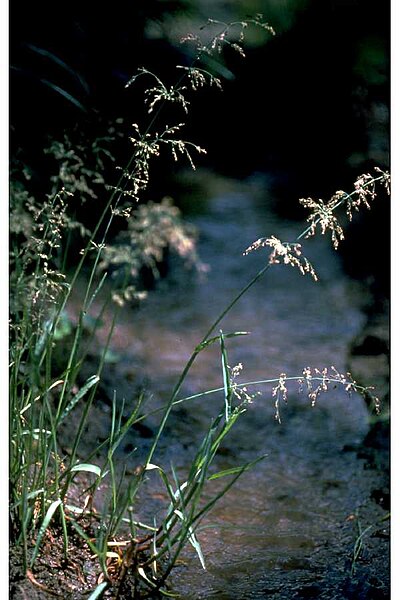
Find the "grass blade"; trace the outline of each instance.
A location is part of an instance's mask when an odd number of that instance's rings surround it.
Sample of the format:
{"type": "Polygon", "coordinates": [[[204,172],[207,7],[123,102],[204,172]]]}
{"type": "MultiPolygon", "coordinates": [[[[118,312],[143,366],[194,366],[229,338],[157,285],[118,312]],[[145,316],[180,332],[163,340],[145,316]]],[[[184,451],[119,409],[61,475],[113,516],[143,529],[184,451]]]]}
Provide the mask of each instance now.
{"type": "Polygon", "coordinates": [[[39,530],[33,554],[30,565],[32,567],[37,557],[39,550],[40,544],[44,534],[48,527],[55,512],[61,503],[61,499],[58,499],[51,504],[45,516],[42,524],[39,530]]]}
{"type": "Polygon", "coordinates": [[[226,350],[224,340],[224,335],[221,330],[219,338],[220,339],[221,355],[222,368],[225,402],[225,416],[227,423],[231,415],[231,398],[232,394],[229,373],[229,369],[226,350]]]}
{"type": "MultiPolygon", "coordinates": [[[[41,494],[45,492],[45,488],[41,488],[41,489],[33,491],[29,493],[25,496],[25,500],[30,500],[41,494]]],[[[10,506],[11,511],[18,507],[24,500],[22,497],[21,499],[17,501],[17,502],[10,506]]]]}
{"type": "Polygon", "coordinates": [[[201,546],[196,537],[193,529],[187,522],[187,518],[181,510],[175,509],[175,513],[184,524],[186,526],[188,533],[188,539],[191,544],[195,550],[198,556],[203,569],[206,570],[204,556],[202,551],[201,546]]]}
{"type": "Polygon", "coordinates": [[[63,532],[63,542],[64,558],[67,559],[68,553],[68,535],[66,519],[63,505],[61,502],[60,508],[61,520],[63,532]]]}
{"type": "Polygon", "coordinates": [[[82,75],[77,72],[71,67],[56,55],[52,52],[43,48],[27,43],[26,46],[31,50],[49,59],[76,78],[84,89],[86,93],[89,93],[89,87],[82,75]]]}
{"type": "MultiPolygon", "coordinates": [[[[235,475],[238,473],[242,474],[243,473],[247,470],[252,467],[254,463],[247,463],[247,464],[237,467],[235,467],[221,471],[218,472],[212,475],[207,478],[208,480],[209,481],[221,478],[227,476],[231,475],[235,475]]],[[[264,455],[263,458],[267,456],[268,455],[264,455]]]]}
{"type": "MultiPolygon", "coordinates": [[[[220,335],[208,338],[208,339],[200,344],[196,349],[201,350],[216,342],[220,340],[220,335]]],[[[236,331],[238,332],[233,332],[226,334],[224,334],[224,338],[231,338],[233,337],[249,335],[250,333],[251,332],[241,331],[236,331]]]]}
{"type": "Polygon", "coordinates": [[[89,597],[88,600],[95,600],[98,598],[100,598],[109,585],[107,581],[105,581],[100,584],[97,587],[89,597]]]}
{"type": "Polygon", "coordinates": [[[87,113],[87,109],[74,97],[68,92],[62,88],[46,79],[43,78],[39,80],[43,84],[47,86],[62,96],[78,108],[83,112],[87,113]]]}
{"type": "Polygon", "coordinates": [[[165,472],[162,468],[154,464],[150,463],[148,463],[146,467],[146,471],[151,470],[157,470],[159,474],[161,479],[164,484],[170,498],[172,504],[171,506],[175,504],[176,502],[176,494],[175,494],[171,485],[168,480],[167,474],[165,472]]]}
{"type": "Polygon", "coordinates": [[[92,552],[99,557],[100,561],[102,557],[102,553],[100,549],[95,545],[89,537],[84,530],[74,519],[70,518],[70,522],[71,524],[77,532],[85,541],[88,545],[92,552]]]}
{"type": "Polygon", "coordinates": [[[70,469],[70,472],[88,472],[93,473],[99,477],[101,477],[102,473],[101,469],[96,465],[87,463],[82,463],[74,466],[70,469]]]}
{"type": "Polygon", "coordinates": [[[94,375],[89,377],[84,385],[74,397],[71,401],[67,406],[59,419],[60,424],[68,415],[75,406],[92,387],[99,382],[100,379],[98,375],[94,375]]]}

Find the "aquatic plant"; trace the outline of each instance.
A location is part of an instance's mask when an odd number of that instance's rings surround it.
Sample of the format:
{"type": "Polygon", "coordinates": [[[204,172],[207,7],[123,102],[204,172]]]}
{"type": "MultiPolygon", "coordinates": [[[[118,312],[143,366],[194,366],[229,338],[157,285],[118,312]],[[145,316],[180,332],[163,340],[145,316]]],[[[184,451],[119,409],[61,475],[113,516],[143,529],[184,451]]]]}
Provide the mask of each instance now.
{"type": "Polygon", "coordinates": [[[151,119],[143,131],[135,123],[131,138],[133,153],[114,187],[92,232],[70,218],[68,207],[74,192],[90,197],[94,194],[89,178],[101,181],[101,170],[86,168],[76,149],[64,143],[53,143],[51,151],[60,164],[59,175],[52,183],[61,185],[42,204],[37,203],[21,185],[15,185],[13,228],[18,237],[12,248],[14,300],[11,307],[10,386],[10,437],[11,533],[13,542],[21,546],[26,574],[32,583],[44,589],[35,576],[35,567],[46,539],[62,539],[64,559],[69,561],[71,541],[76,534],[92,555],[91,600],[110,593],[117,598],[127,591],[133,597],[145,597],[157,592],[171,597],[167,580],[185,544],[191,543],[204,567],[204,556],[196,533],[199,523],[242,474],[264,457],[227,470],[213,472],[212,464],[223,441],[255,398],[250,386],[261,383],[273,384],[272,392],[278,421],[280,401],[287,399],[287,384],[292,381],[306,389],[312,405],[331,384],[366,395],[373,392],[356,383],[349,374],[340,374],[332,367],[319,370],[306,367],[302,373],[259,382],[237,383],[242,364],[230,366],[227,344],[228,339],[246,335],[246,331],[224,332],[218,329],[223,318],[272,265],[286,263],[317,279],[316,271],[303,253],[299,240],[315,234],[318,225],[323,233],[330,229],[335,249],[344,235],[336,211],[344,205],[349,216],[376,195],[375,184],[389,185],[389,175],[380,171],[375,178],[367,173],[357,180],[353,193],[337,192],[327,203],[305,199],[300,202],[312,211],[308,219],[310,225],[293,241],[285,243],[273,236],[257,240],[244,252],[272,248],[265,265],[217,316],[193,351],[164,406],[143,415],[144,395],[140,394],[132,408],[113,397],[109,436],[82,462],[79,458],[79,447],[94,404],[108,353],[113,329],[121,304],[141,296],[135,278],[143,265],[155,272],[166,247],[173,247],[183,257],[199,265],[191,231],[180,222],[179,214],[169,201],[136,207],[151,179],[151,163],[167,147],[175,160],[184,156],[194,169],[193,154],[206,152],[199,145],[181,138],[182,121],[156,129],[164,105],[171,103],[189,114],[187,94],[207,85],[222,87],[219,79],[199,65],[204,56],[228,46],[243,56],[244,31],[252,24],[274,34],[270,25],[259,16],[247,21],[227,24],[210,20],[205,31],[213,27],[207,43],[199,36],[189,35],[182,41],[195,46],[192,66],[179,66],[181,76],[173,87],[164,84],[159,77],[142,68],[126,85],[133,85],[139,77],[148,77],[153,86],[147,89],[144,100],[151,119]],[[171,465],[170,470],[157,463],[156,452],[172,410],[178,404],[194,401],[218,393],[222,401],[196,452],[184,480],[171,465]],[[84,318],[101,290],[109,271],[114,270],[118,287],[110,294],[116,305],[114,319],[92,375],[81,381],[80,374],[88,352],[84,318]],[[157,411],[161,414],[158,430],[145,457],[133,474],[119,473],[115,453],[130,429],[157,411]],[[216,343],[220,347],[222,387],[181,398],[182,385],[198,356],[216,343]],[[89,264],[89,276],[81,306],[61,372],[56,372],[53,358],[56,347],[65,339],[62,329],[66,306],[83,268],[89,264]],[[135,504],[150,473],[158,475],[168,498],[163,515],[149,524],[137,519],[135,504]],[[83,242],[72,277],[65,272],[65,235],[74,228],[81,231],[83,242]],[[77,407],[83,407],[72,446],[66,454],[61,447],[61,431],[77,407]],[[114,219],[125,218],[128,224],[112,246],[107,240],[114,219]],[[110,493],[100,513],[95,505],[96,493],[106,483],[110,493]],[[85,482],[84,501],[80,503],[77,488],[85,482]],[[26,226],[18,227],[18,215],[23,215],[26,226]],[[224,485],[208,490],[217,481],[228,481],[224,485]],[[105,458],[102,462],[97,458],[102,452],[105,458]]]}

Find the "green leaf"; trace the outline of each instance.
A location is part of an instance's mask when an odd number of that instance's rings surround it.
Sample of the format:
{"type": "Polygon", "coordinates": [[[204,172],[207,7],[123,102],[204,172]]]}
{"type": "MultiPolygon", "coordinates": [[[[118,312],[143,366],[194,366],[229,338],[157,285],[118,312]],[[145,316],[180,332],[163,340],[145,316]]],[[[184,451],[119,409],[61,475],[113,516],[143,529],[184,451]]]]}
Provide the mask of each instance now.
{"type": "Polygon", "coordinates": [[[151,589],[156,590],[164,596],[174,598],[179,597],[179,595],[168,592],[160,588],[148,578],[146,574],[144,569],[142,567],[138,567],[137,570],[139,576],[151,589]]]}
{"type": "Polygon", "coordinates": [[[63,505],[61,502],[60,508],[61,520],[63,532],[63,542],[64,558],[67,559],[68,553],[68,533],[66,519],[63,505]]]}
{"type": "Polygon", "coordinates": [[[70,518],[70,522],[71,524],[77,532],[85,541],[88,545],[92,552],[100,558],[102,555],[102,553],[96,545],[94,544],[86,533],[78,524],[74,519],[70,518]]]}
{"type": "Polygon", "coordinates": [[[146,574],[143,568],[142,567],[138,567],[137,570],[140,577],[141,578],[153,589],[156,589],[156,584],[149,579],[146,574]]]}
{"type": "Polygon", "coordinates": [[[208,477],[208,481],[209,481],[221,478],[226,476],[233,475],[240,473],[240,474],[251,468],[251,466],[255,463],[248,463],[244,465],[220,471],[208,477]]]}
{"type": "Polygon", "coordinates": [[[60,498],[51,504],[45,516],[42,524],[39,530],[33,554],[30,565],[32,567],[36,559],[38,554],[41,541],[45,532],[48,527],[55,512],[62,502],[60,498]]]}
{"type": "Polygon", "coordinates": [[[222,331],[220,333],[221,361],[222,365],[223,380],[225,400],[225,418],[228,423],[232,411],[231,400],[232,395],[229,374],[229,370],[226,350],[224,340],[224,335],[222,331]]]}
{"type": "Polygon", "coordinates": [[[162,596],[165,596],[169,598],[179,598],[180,596],[180,595],[176,593],[169,592],[165,591],[167,590],[159,589],[159,593],[160,592],[162,596]]]}
{"type": "MultiPolygon", "coordinates": [[[[220,340],[220,335],[219,335],[208,339],[200,344],[197,348],[199,351],[216,342],[220,340]]],[[[232,337],[248,335],[250,334],[250,332],[242,331],[236,331],[238,332],[233,332],[226,334],[224,334],[224,338],[232,338],[232,337]]]]}
{"type": "Polygon", "coordinates": [[[168,479],[167,475],[164,470],[160,467],[154,464],[150,463],[149,462],[146,466],[146,470],[157,470],[159,473],[161,479],[165,486],[171,501],[171,506],[175,505],[176,496],[168,479]]]}
{"type": "Polygon", "coordinates": [[[83,387],[79,391],[72,399],[65,409],[60,418],[59,423],[61,423],[68,415],[71,411],[76,405],[91,388],[98,383],[100,379],[98,375],[94,375],[89,377],[83,387]]]}
{"type": "MultiPolygon", "coordinates": [[[[120,444],[127,433],[131,428],[132,425],[138,420],[137,415],[144,399],[143,393],[141,393],[137,401],[136,406],[126,422],[122,427],[118,424],[116,431],[116,435],[114,440],[114,431],[111,432],[110,439],[111,445],[109,451],[109,455],[112,456],[112,455],[120,444]]],[[[115,403],[115,399],[113,397],[113,403],[115,403]]],[[[115,411],[113,407],[113,415],[115,411]]],[[[136,451],[136,448],[133,450],[136,451]]]]}
{"type": "Polygon", "coordinates": [[[45,323],[43,327],[43,331],[36,343],[34,353],[34,357],[37,361],[39,359],[45,347],[50,336],[50,334],[54,326],[54,318],[49,318],[45,323]]]}
{"type": "MultiPolygon", "coordinates": [[[[189,535],[188,537],[189,541],[195,550],[198,555],[201,564],[204,570],[206,570],[204,556],[202,551],[201,546],[196,537],[193,529],[190,525],[187,527],[189,535]]],[[[174,513],[179,517],[184,524],[187,524],[187,519],[182,511],[175,509],[174,513]]]]}
{"type": "Polygon", "coordinates": [[[99,477],[101,477],[101,473],[102,473],[101,469],[96,465],[87,463],[81,463],[83,464],[78,464],[74,466],[69,470],[72,472],[88,472],[93,473],[99,477]]]}
{"type": "MultiPolygon", "coordinates": [[[[26,495],[26,500],[29,500],[34,498],[40,494],[45,492],[45,490],[46,489],[42,488],[38,490],[36,490],[31,492],[26,495]]],[[[22,499],[18,501],[10,507],[10,510],[13,510],[21,504],[24,500],[23,497],[22,499]]]]}
{"type": "Polygon", "coordinates": [[[100,584],[97,587],[89,597],[88,600],[96,600],[96,599],[101,597],[103,593],[107,588],[109,584],[107,583],[109,582],[105,581],[100,584]]]}

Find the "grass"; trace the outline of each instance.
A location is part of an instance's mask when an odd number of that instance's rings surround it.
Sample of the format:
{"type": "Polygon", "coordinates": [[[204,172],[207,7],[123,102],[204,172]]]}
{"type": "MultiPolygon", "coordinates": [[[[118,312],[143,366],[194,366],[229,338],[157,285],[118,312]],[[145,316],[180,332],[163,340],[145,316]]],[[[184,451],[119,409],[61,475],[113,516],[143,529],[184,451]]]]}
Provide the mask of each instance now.
{"type": "MultiPolygon", "coordinates": [[[[114,455],[131,428],[157,411],[145,413],[143,393],[130,408],[114,394],[108,436],[82,463],[78,449],[96,399],[120,306],[140,295],[135,277],[143,264],[155,271],[165,248],[172,246],[183,256],[190,256],[196,264],[192,237],[179,220],[176,209],[167,204],[133,208],[148,187],[151,161],[167,146],[175,160],[185,156],[194,168],[192,152],[203,153],[203,148],[181,138],[181,122],[156,130],[166,104],[172,103],[186,115],[189,111],[188,90],[195,91],[206,84],[220,87],[220,81],[198,66],[204,54],[221,51],[226,44],[241,54],[245,28],[252,24],[272,33],[270,26],[260,18],[227,25],[210,20],[208,26],[216,29],[206,44],[197,36],[187,36],[186,41],[194,44],[193,66],[180,68],[180,80],[171,88],[144,68],[127,83],[131,85],[144,76],[156,83],[144,94],[150,119],[142,134],[136,124],[132,134],[133,152],[110,195],[92,232],[83,231],[87,238],[71,277],[65,270],[68,233],[77,226],[68,213],[72,194],[65,186],[54,193],[40,205],[18,186],[14,195],[15,214],[23,215],[28,227],[13,238],[12,254],[14,295],[11,308],[10,381],[10,423],[11,543],[22,548],[24,570],[35,585],[34,571],[45,540],[55,526],[61,534],[65,561],[70,559],[71,536],[78,535],[95,557],[99,577],[88,598],[99,598],[109,589],[115,598],[121,597],[129,583],[135,597],[145,597],[156,592],[172,597],[167,580],[186,543],[193,545],[202,566],[206,565],[196,531],[201,521],[244,472],[256,466],[265,456],[224,471],[215,471],[214,460],[220,447],[239,419],[243,418],[254,396],[248,389],[259,383],[272,383],[278,421],[280,400],[286,399],[288,382],[296,381],[305,387],[312,403],[331,385],[342,384],[348,392],[373,393],[331,367],[320,371],[308,368],[295,376],[280,375],[277,379],[240,383],[235,380],[242,366],[230,367],[228,344],[246,331],[224,332],[218,329],[223,318],[273,265],[283,262],[318,280],[315,269],[303,254],[300,239],[329,230],[335,249],[344,235],[336,213],[344,205],[349,216],[376,196],[375,184],[389,185],[389,174],[380,171],[374,176],[362,174],[351,193],[338,192],[326,203],[303,198],[302,204],[311,211],[307,226],[293,242],[284,242],[273,236],[257,240],[244,253],[266,248],[272,249],[265,264],[233,298],[210,325],[188,359],[166,403],[160,410],[160,424],[145,458],[132,477],[121,472],[114,455]],[[198,401],[210,394],[218,395],[221,402],[184,478],[174,469],[157,464],[157,450],[172,411],[177,404],[198,401]],[[89,349],[84,319],[112,269],[117,276],[115,317],[92,374],[81,382],[81,371],[89,349]],[[198,356],[216,343],[220,349],[222,387],[181,397],[182,386],[198,356]],[[157,474],[168,498],[159,522],[143,523],[133,516],[139,494],[151,472],[157,474]],[[55,366],[54,353],[65,341],[63,316],[79,277],[89,265],[89,274],[79,314],[60,373],[55,366]],[[61,431],[78,407],[83,407],[69,456],[62,452],[61,431]],[[116,247],[109,244],[108,237],[115,218],[127,218],[128,228],[116,247]],[[82,474],[89,481],[84,504],[77,505],[72,492],[82,474]],[[95,509],[96,492],[105,484],[110,492],[101,512],[95,509]],[[169,235],[162,238],[167,218],[169,235]],[[155,224],[149,237],[149,222],[155,224]],[[212,490],[214,482],[224,483],[212,490]],[[103,455],[102,463],[93,457],[103,455]]],[[[74,181],[80,181],[75,168],[74,181]]]]}
{"type": "Polygon", "coordinates": [[[377,527],[381,527],[381,524],[390,518],[390,512],[382,517],[375,523],[373,523],[363,528],[361,524],[360,517],[357,511],[355,516],[357,531],[357,535],[356,539],[354,543],[353,552],[350,571],[352,578],[355,574],[357,569],[357,563],[362,556],[365,543],[364,542],[370,532],[377,527]]]}

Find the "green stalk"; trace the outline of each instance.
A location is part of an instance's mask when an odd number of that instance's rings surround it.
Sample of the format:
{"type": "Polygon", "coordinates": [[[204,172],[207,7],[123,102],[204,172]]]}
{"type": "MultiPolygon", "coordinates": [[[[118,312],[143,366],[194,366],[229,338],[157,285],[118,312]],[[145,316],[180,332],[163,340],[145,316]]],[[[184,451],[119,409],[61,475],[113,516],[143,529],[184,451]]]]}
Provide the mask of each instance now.
{"type": "MultiPolygon", "coordinates": [[[[82,434],[87,421],[88,415],[93,402],[98,385],[97,383],[91,387],[90,394],[86,402],[84,411],[80,421],[77,433],[75,437],[70,459],[70,463],[73,467],[75,463],[77,451],[82,434]]],[[[116,308],[113,318],[109,333],[107,338],[96,374],[99,378],[103,369],[106,354],[108,350],[117,317],[117,310],[116,308]]],[[[68,490],[73,474],[70,470],[69,472],[61,493],[61,498],[64,498],[68,490]]]]}
{"type": "Polygon", "coordinates": [[[187,375],[196,359],[198,355],[203,349],[202,345],[208,340],[208,338],[224,317],[235,305],[240,299],[264,274],[271,266],[269,263],[262,268],[250,282],[241,289],[241,290],[221,313],[209,328],[198,345],[193,352],[186,364],[181,374],[168,402],[164,413],[156,436],[147,458],[147,464],[151,463],[155,451],[162,433],[164,429],[170,413],[187,375]]]}

